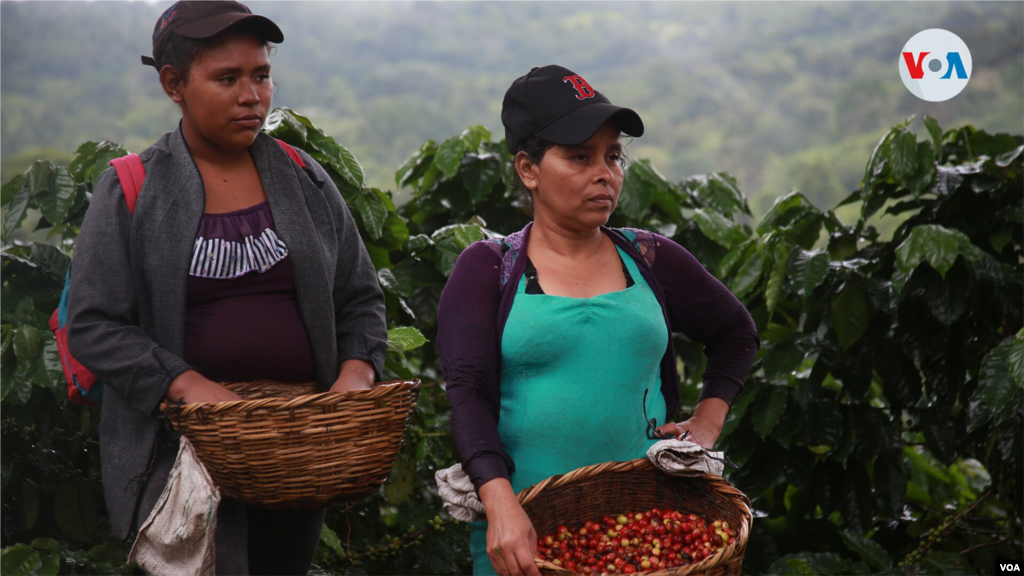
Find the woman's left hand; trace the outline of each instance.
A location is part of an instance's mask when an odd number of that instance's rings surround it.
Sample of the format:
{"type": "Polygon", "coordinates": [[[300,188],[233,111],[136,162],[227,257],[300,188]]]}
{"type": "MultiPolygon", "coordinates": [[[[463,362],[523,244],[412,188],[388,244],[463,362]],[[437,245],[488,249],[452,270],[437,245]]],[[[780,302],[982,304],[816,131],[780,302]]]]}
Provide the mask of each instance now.
{"type": "Polygon", "coordinates": [[[687,439],[707,449],[712,449],[720,434],[730,407],[727,402],[717,398],[707,398],[699,402],[692,417],[680,423],[670,423],[659,427],[658,431],[665,435],[679,439],[685,432],[690,431],[687,439]]]}
{"type": "Polygon", "coordinates": [[[373,387],[375,375],[375,370],[373,366],[367,362],[356,359],[350,359],[342,362],[340,366],[338,378],[329,391],[337,393],[343,393],[354,390],[365,389],[369,389],[373,387]]]}

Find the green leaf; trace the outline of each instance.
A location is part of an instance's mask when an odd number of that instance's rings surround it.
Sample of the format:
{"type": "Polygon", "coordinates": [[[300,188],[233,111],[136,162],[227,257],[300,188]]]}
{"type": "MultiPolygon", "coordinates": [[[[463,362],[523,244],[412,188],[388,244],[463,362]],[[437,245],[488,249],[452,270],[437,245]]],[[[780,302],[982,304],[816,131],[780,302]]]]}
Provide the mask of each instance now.
{"type": "Polygon", "coordinates": [[[419,234],[414,236],[409,237],[405,244],[405,250],[409,252],[415,252],[424,248],[431,247],[433,246],[433,242],[430,237],[423,234],[419,234]]]}
{"type": "Polygon", "coordinates": [[[320,541],[331,549],[343,559],[347,557],[339,537],[336,532],[327,525],[327,523],[323,523],[321,530],[320,541]]]}
{"type": "Polygon", "coordinates": [[[797,575],[816,576],[824,574],[836,575],[845,573],[860,574],[867,573],[866,566],[859,563],[855,564],[835,553],[802,552],[784,556],[773,563],[766,573],[776,575],[797,575]]]}
{"type": "Polygon", "coordinates": [[[741,299],[757,286],[763,271],[763,258],[761,252],[755,252],[752,256],[745,261],[738,272],[732,286],[732,290],[736,297],[741,299]]]}
{"type": "Polygon", "coordinates": [[[829,254],[824,251],[813,251],[808,259],[807,259],[803,277],[803,293],[805,297],[809,297],[815,288],[821,284],[827,276],[829,268],[830,260],[829,254]]]}
{"type": "Polygon", "coordinates": [[[365,227],[372,240],[376,241],[381,238],[383,225],[388,215],[388,210],[376,193],[370,189],[363,189],[354,195],[353,199],[353,203],[360,216],[365,227]]]}
{"type": "Polygon", "coordinates": [[[717,172],[695,178],[699,185],[693,193],[701,202],[715,208],[730,218],[737,212],[750,215],[745,199],[736,180],[726,172],[717,172]]]}
{"type": "Polygon", "coordinates": [[[888,156],[889,164],[896,179],[902,181],[909,179],[916,172],[918,165],[917,146],[916,135],[903,129],[892,139],[889,147],[888,156]]]}
{"type": "Polygon", "coordinates": [[[45,368],[48,387],[54,388],[59,395],[61,391],[60,389],[66,381],[63,373],[63,369],[55,338],[49,338],[44,346],[41,360],[45,368]]]}
{"type": "Polygon", "coordinates": [[[865,536],[848,531],[840,531],[839,534],[847,548],[856,553],[867,563],[878,570],[889,570],[892,566],[892,559],[881,545],[869,538],[865,536]]]}
{"type": "Polygon", "coordinates": [[[61,283],[64,281],[71,259],[56,247],[51,245],[36,242],[31,244],[31,251],[32,261],[42,270],[50,274],[61,283]]]}
{"type": "Polygon", "coordinates": [[[86,169],[86,175],[91,186],[95,186],[95,184],[104,172],[109,168],[109,164],[111,160],[125,156],[127,154],[127,150],[115,143],[108,141],[103,141],[97,146],[91,163],[86,169]]]}
{"type": "Polygon", "coordinates": [[[23,180],[23,175],[17,175],[0,188],[0,204],[5,210],[10,202],[11,203],[16,193],[22,188],[23,180]]]}
{"type": "Polygon", "coordinates": [[[656,179],[653,168],[647,160],[639,160],[630,164],[625,172],[624,179],[617,205],[618,210],[630,219],[639,221],[643,219],[650,209],[654,197],[655,185],[652,181],[656,179]]]}
{"type": "Polygon", "coordinates": [[[13,348],[13,340],[14,330],[12,325],[5,323],[0,328],[0,365],[9,366],[11,362],[16,361],[13,348]]]}
{"type": "Polygon", "coordinates": [[[431,237],[436,249],[436,256],[435,263],[440,271],[447,277],[451,272],[458,257],[464,249],[474,242],[486,239],[487,235],[479,225],[473,225],[456,224],[441,228],[434,232],[431,237]]]}
{"type": "Polygon", "coordinates": [[[868,328],[873,310],[867,294],[858,284],[848,282],[844,286],[840,295],[832,302],[832,309],[834,320],[834,328],[843,349],[847,349],[859,340],[868,328]]]}
{"type": "Polygon", "coordinates": [[[1020,341],[1015,337],[1010,337],[1004,339],[998,346],[990,351],[983,359],[979,372],[979,385],[974,397],[981,399],[988,406],[994,410],[999,410],[1005,407],[1016,391],[1013,377],[1011,373],[1011,354],[1020,341]]]}
{"type": "Polygon", "coordinates": [[[13,337],[13,349],[18,361],[19,365],[28,368],[34,363],[41,353],[44,342],[44,333],[40,330],[28,325],[19,326],[14,332],[13,337]]]}
{"type": "Polygon", "coordinates": [[[756,246],[756,242],[753,238],[736,246],[719,261],[715,276],[723,282],[736,268],[740,263],[746,261],[756,246]]]}
{"type": "Polygon", "coordinates": [[[34,549],[56,553],[60,553],[61,549],[60,543],[56,539],[47,537],[38,537],[32,541],[31,545],[34,549]]]}
{"type": "Polygon", "coordinates": [[[715,242],[726,248],[731,248],[736,244],[745,240],[745,236],[736,224],[713,209],[706,209],[699,208],[694,210],[694,218],[702,233],[715,242]]]}
{"type": "Polygon", "coordinates": [[[778,256],[772,271],[769,276],[765,292],[766,303],[770,314],[775,311],[778,303],[783,296],[783,291],[790,254],[788,247],[781,252],[778,256]]]}
{"type": "Polygon", "coordinates": [[[55,495],[54,505],[55,517],[57,524],[66,535],[75,540],[82,541],[89,541],[94,537],[97,520],[97,507],[98,503],[92,486],[81,481],[64,481],[59,483],[55,495]]]}
{"type": "Polygon", "coordinates": [[[450,178],[456,173],[458,169],[466,150],[465,142],[458,136],[454,136],[445,140],[440,146],[435,154],[433,164],[442,173],[447,177],[450,178]]]}
{"type": "Polygon", "coordinates": [[[420,180],[420,184],[417,191],[417,195],[423,194],[431,189],[436,182],[440,172],[435,162],[432,162],[426,170],[420,180]]]}
{"type": "Polygon", "coordinates": [[[1009,356],[1008,361],[1010,368],[1010,372],[1016,384],[1024,389],[1024,328],[1015,337],[1009,356]]]}
{"type": "Polygon", "coordinates": [[[310,119],[284,106],[271,112],[264,127],[264,131],[305,150],[321,164],[332,168],[344,179],[347,184],[356,189],[362,189],[366,185],[364,172],[359,162],[351,152],[313,124],[310,119]]]}
{"type": "Polygon", "coordinates": [[[402,504],[409,500],[413,492],[416,469],[416,460],[405,454],[401,454],[396,460],[392,470],[391,476],[384,487],[384,493],[387,498],[388,504],[397,506],[402,504]]]}
{"type": "Polygon", "coordinates": [[[1024,145],[1021,145],[1012,150],[999,155],[995,159],[996,166],[1003,168],[1008,166],[1024,153],[1024,145]]]}
{"type": "Polygon", "coordinates": [[[732,405],[727,417],[720,436],[724,438],[728,437],[737,427],[742,420],[749,406],[758,396],[761,386],[754,384],[745,386],[732,405]]]}
{"type": "Polygon", "coordinates": [[[35,570],[40,561],[40,554],[30,546],[26,544],[16,544],[5,548],[0,551],[0,570],[4,575],[19,576],[27,576],[35,570]]]}
{"type": "Polygon", "coordinates": [[[915,173],[909,178],[904,181],[905,186],[912,192],[915,198],[919,197],[930,189],[934,183],[936,174],[935,153],[931,143],[927,141],[923,141],[917,144],[917,167],[915,173]]]}
{"type": "Polygon", "coordinates": [[[47,221],[54,225],[62,224],[67,216],[68,212],[74,204],[77,191],[76,184],[69,171],[62,167],[54,167],[47,187],[38,194],[36,202],[47,221]]]}
{"type": "Polygon", "coordinates": [[[755,431],[763,438],[767,438],[769,434],[773,431],[785,411],[787,403],[788,393],[787,388],[776,386],[770,386],[764,390],[769,392],[766,400],[762,392],[762,402],[752,416],[752,421],[755,431]]]}
{"type": "Polygon", "coordinates": [[[1004,224],[990,233],[989,240],[992,247],[996,252],[1001,252],[1005,246],[1011,242],[1013,238],[1013,234],[1015,227],[1005,224],[1004,224]]]}
{"type": "Polygon", "coordinates": [[[865,173],[863,178],[864,188],[862,195],[871,193],[872,189],[869,185],[882,173],[887,164],[890,143],[898,132],[899,128],[893,128],[876,144],[865,170],[865,173]]]}
{"type": "Polygon", "coordinates": [[[905,273],[909,273],[923,260],[927,260],[932,267],[944,278],[946,273],[953,264],[959,254],[959,239],[956,233],[941,226],[928,224],[915,227],[910,234],[896,249],[896,259],[898,267],[905,273]]]}
{"type": "Polygon", "coordinates": [[[88,141],[81,144],[75,152],[68,166],[69,169],[74,179],[81,182],[87,180],[86,168],[91,165],[92,160],[94,157],[99,143],[88,141]]]}
{"type": "Polygon", "coordinates": [[[471,153],[468,157],[469,161],[464,164],[461,173],[464,186],[470,193],[474,205],[487,197],[501,178],[499,161],[489,154],[479,155],[471,153]]]}
{"type": "Polygon", "coordinates": [[[432,165],[432,159],[437,150],[437,144],[432,140],[428,140],[399,167],[395,174],[395,179],[396,185],[400,188],[405,186],[421,178],[427,167],[432,165]]]}
{"type": "Polygon", "coordinates": [[[416,327],[395,327],[388,330],[388,351],[405,353],[420,347],[428,341],[416,327]]]}
{"type": "Polygon", "coordinates": [[[8,196],[11,200],[3,204],[6,211],[3,222],[3,241],[6,243],[11,234],[20,227],[28,207],[31,196],[31,193],[28,187],[23,185],[24,177],[19,175],[3,186],[3,194],[6,199],[8,196]]]}
{"type": "Polygon", "coordinates": [[[942,137],[943,133],[937,121],[929,115],[924,115],[923,122],[930,136],[937,157],[941,160],[942,142],[942,137]]]}
{"type": "Polygon", "coordinates": [[[54,554],[46,554],[48,555],[43,555],[41,565],[37,573],[40,576],[58,576],[61,565],[60,555],[54,554]]]}
{"type": "Polygon", "coordinates": [[[800,191],[793,191],[776,199],[757,227],[757,232],[763,235],[778,228],[791,226],[799,220],[810,214],[821,214],[800,191]]]}
{"type": "Polygon", "coordinates": [[[489,142],[491,138],[491,132],[485,127],[481,125],[474,125],[467,128],[460,136],[465,146],[466,151],[471,152],[478,150],[483,142],[489,142]]]}

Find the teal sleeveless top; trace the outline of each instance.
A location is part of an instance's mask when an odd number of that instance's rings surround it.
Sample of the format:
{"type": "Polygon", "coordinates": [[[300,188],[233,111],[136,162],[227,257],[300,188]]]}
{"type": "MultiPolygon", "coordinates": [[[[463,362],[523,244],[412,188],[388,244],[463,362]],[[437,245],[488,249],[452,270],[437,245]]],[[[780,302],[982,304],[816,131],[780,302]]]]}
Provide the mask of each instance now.
{"type": "MultiPolygon", "coordinates": [[[[623,290],[598,295],[592,298],[576,298],[526,293],[526,275],[521,277],[501,341],[502,360],[499,431],[503,446],[517,467],[509,479],[516,493],[550,476],[606,461],[623,461],[643,457],[653,441],[647,438],[644,414],[644,395],[648,415],[664,415],[668,407],[661,392],[660,363],[668,344],[668,332],[660,304],[631,257],[620,248],[616,248],[635,284],[623,290]]],[[[496,574],[486,554],[486,521],[471,523],[471,548],[475,574],[496,574]]]]}

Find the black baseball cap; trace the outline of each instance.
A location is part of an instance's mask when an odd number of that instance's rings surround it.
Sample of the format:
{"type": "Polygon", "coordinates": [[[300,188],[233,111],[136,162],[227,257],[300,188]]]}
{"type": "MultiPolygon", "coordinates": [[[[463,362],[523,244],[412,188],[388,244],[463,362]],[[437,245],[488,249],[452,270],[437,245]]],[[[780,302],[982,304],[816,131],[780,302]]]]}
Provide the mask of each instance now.
{"type": "Polygon", "coordinates": [[[533,68],[529,73],[516,79],[507,91],[504,97],[501,116],[509,151],[514,152],[519,143],[531,136],[536,136],[548,142],[563,145],[576,145],[588,141],[609,119],[614,119],[621,132],[634,137],[642,136],[644,129],[642,120],[634,110],[614,105],[580,76],[562,66],[549,65],[533,68]]]}
{"type": "Polygon", "coordinates": [[[283,34],[277,25],[266,17],[252,14],[249,8],[239,2],[231,1],[193,1],[183,0],[175,3],[163,13],[156,23],[152,36],[153,48],[153,57],[142,56],[143,64],[156,67],[155,61],[171,33],[190,38],[201,39],[209,38],[243,21],[265,40],[276,43],[283,43],[283,34]]]}

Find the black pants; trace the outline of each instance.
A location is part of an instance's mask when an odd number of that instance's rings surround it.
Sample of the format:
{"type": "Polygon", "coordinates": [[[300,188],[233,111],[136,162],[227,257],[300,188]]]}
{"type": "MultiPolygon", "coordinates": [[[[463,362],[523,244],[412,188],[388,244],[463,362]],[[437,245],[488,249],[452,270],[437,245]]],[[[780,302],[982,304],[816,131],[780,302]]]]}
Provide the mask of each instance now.
{"type": "MultiPolygon", "coordinates": [[[[326,510],[281,511],[258,508],[234,499],[223,497],[218,508],[215,539],[216,573],[222,575],[307,575],[317,546],[326,510]]],[[[177,454],[177,439],[162,436],[158,444],[156,456],[141,496],[135,520],[136,531],[143,524],[162,493],[177,454]]]]}

